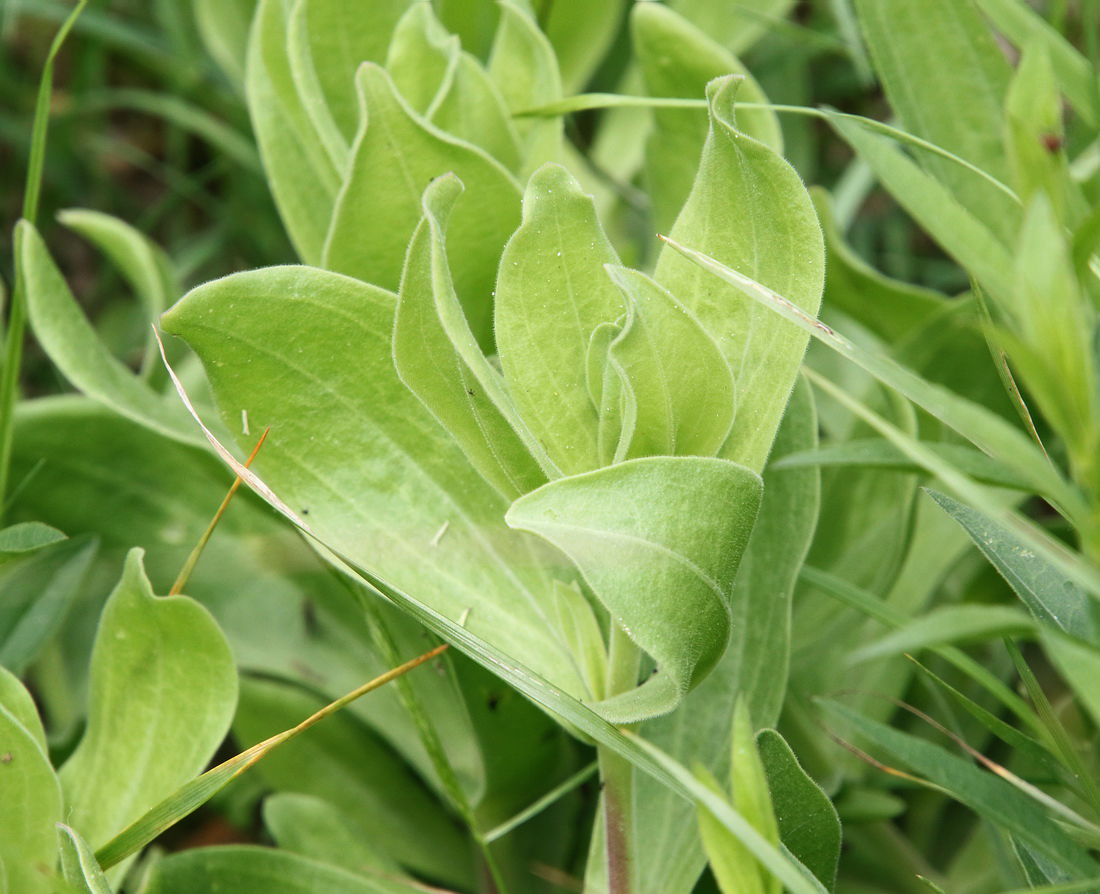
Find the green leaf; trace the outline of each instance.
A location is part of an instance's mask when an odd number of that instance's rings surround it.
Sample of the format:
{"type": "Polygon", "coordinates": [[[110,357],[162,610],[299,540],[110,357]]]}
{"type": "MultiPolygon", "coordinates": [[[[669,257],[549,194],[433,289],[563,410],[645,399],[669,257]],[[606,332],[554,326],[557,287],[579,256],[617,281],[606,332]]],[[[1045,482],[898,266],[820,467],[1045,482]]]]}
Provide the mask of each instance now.
{"type": "MultiPolygon", "coordinates": [[[[320,263],[325,236],[335,203],[340,177],[318,136],[305,106],[297,92],[291,69],[287,36],[291,0],[260,0],[252,26],[246,69],[246,92],[249,111],[272,194],[290,238],[303,262],[313,264],[320,263]]],[[[367,25],[366,17],[350,16],[347,20],[367,25]]],[[[341,28],[340,34],[350,33],[341,28]]]]}
{"type": "Polygon", "coordinates": [[[355,823],[344,813],[330,802],[319,797],[287,791],[281,791],[267,797],[263,803],[263,816],[265,825],[281,850],[288,851],[360,874],[365,871],[380,870],[393,874],[401,871],[393,859],[375,850],[367,840],[355,831],[355,823]]]}
{"type": "Polygon", "coordinates": [[[257,0],[192,0],[192,6],[198,31],[207,50],[240,93],[244,93],[245,65],[249,28],[257,5],[257,0]]]}
{"type": "MultiPolygon", "coordinates": [[[[561,76],[553,47],[534,21],[533,16],[511,0],[501,0],[499,21],[487,67],[489,75],[503,97],[507,108],[512,114],[559,100],[563,97],[561,76]]],[[[559,162],[564,149],[563,126],[560,118],[525,118],[516,121],[521,145],[521,176],[526,177],[546,162],[559,162]]]]}
{"type": "Polygon", "coordinates": [[[642,687],[602,702],[601,713],[622,723],[664,713],[676,706],[688,689],[709,672],[724,651],[729,637],[729,600],[734,577],[757,514],[763,484],[755,473],[727,461],[689,457],[659,457],[631,460],[615,466],[555,481],[515,501],[505,517],[509,526],[538,534],[563,551],[581,572],[589,586],[630,638],[656,660],[658,671],[642,687]],[[643,592],[637,588],[639,578],[648,581],[643,592]],[[699,510],[707,504],[716,508],[712,514],[699,510]]]}
{"type": "MultiPolygon", "coordinates": [[[[880,438],[858,438],[851,440],[785,456],[776,465],[780,468],[799,468],[808,466],[839,467],[855,466],[864,468],[893,470],[902,473],[921,472],[922,468],[890,441],[880,438]]],[[[924,441],[926,448],[977,482],[1018,490],[1029,490],[1030,484],[1010,469],[980,451],[963,445],[946,442],[924,441]]]]}
{"type": "Polygon", "coordinates": [[[858,664],[886,656],[949,644],[965,644],[1034,633],[1035,625],[1028,616],[1017,610],[1006,606],[988,605],[958,605],[939,607],[920,617],[909,622],[904,628],[854,651],[848,657],[848,664],[858,664]]]}
{"type": "Polygon", "coordinates": [[[794,0],[740,0],[736,3],[715,2],[711,0],[672,0],[670,6],[704,32],[737,54],[747,49],[760,38],[777,22],[783,19],[794,5],[794,0]]]}
{"type": "Polygon", "coordinates": [[[934,490],[928,490],[929,495],[957,522],[964,528],[979,549],[1010,585],[1037,621],[1087,642],[1096,642],[1100,634],[1100,607],[1085,592],[1042,556],[1034,553],[1015,533],[985,514],[934,490]]]}
{"type": "Polygon", "coordinates": [[[65,376],[81,391],[125,416],[175,440],[192,444],[201,442],[191,423],[175,402],[165,400],[137,377],[109,352],[80,310],[38,232],[26,220],[19,223],[21,254],[19,260],[26,278],[28,313],[37,338],[44,349],[65,376]]]}
{"type": "MultiPolygon", "coordinates": [[[[1012,68],[971,0],[930,0],[900,8],[889,0],[856,0],[855,5],[877,74],[904,129],[959,156],[1005,182],[1008,172],[1003,142],[1004,129],[1003,108],[1012,68]],[[927,65],[929,47],[936,47],[936,65],[927,65]]],[[[920,155],[922,164],[972,213],[1002,240],[1014,240],[1020,210],[1008,197],[962,167],[932,155],[920,155]]]]}
{"type": "Polygon", "coordinates": [[[398,375],[457,441],[477,471],[506,498],[513,499],[547,481],[525,442],[541,452],[541,448],[525,430],[506,391],[500,375],[484,358],[462,313],[451,281],[444,234],[455,202],[461,196],[462,184],[450,173],[432,182],[423,198],[424,218],[413,233],[399,295],[393,337],[393,357],[398,375]]]}
{"type": "Polygon", "coordinates": [[[483,348],[491,347],[492,289],[502,248],[519,223],[519,188],[510,174],[482,150],[444,133],[416,114],[396,91],[388,74],[377,65],[365,64],[355,76],[362,103],[364,122],[353,145],[348,171],[335,208],[325,247],[324,266],[393,291],[399,285],[407,244],[420,219],[422,192],[431,180],[450,171],[457,175],[467,190],[449,223],[450,263],[455,287],[471,328],[483,348]]]}
{"type": "Polygon", "coordinates": [[[1083,643],[1063,635],[1054,629],[1040,629],[1040,640],[1052,662],[1067,682],[1094,723],[1100,723],[1100,694],[1096,685],[1100,668],[1100,652],[1094,645],[1083,643]]]}
{"type": "MultiPolygon", "coordinates": [[[[775,879],[763,871],[750,849],[745,845],[704,806],[700,803],[697,807],[699,830],[712,872],[719,887],[723,894],[771,894],[776,891],[774,887],[775,879]]],[[[726,798],[720,784],[704,769],[700,768],[696,772],[699,782],[719,798],[726,798]]],[[[777,839],[762,836],[772,846],[778,844],[777,839]]],[[[756,828],[746,816],[745,821],[756,828]]]]}
{"type": "Polygon", "coordinates": [[[29,731],[5,705],[0,704],[0,827],[4,832],[0,837],[0,863],[5,871],[8,889],[13,894],[34,894],[51,891],[49,875],[56,861],[57,847],[55,824],[63,817],[60,785],[44,748],[34,732],[29,731]]]}
{"type": "MultiPolygon", "coordinates": [[[[711,124],[696,183],[671,233],[675,240],[689,244],[781,292],[811,316],[816,313],[822,291],[824,272],[823,241],[809,197],[796,172],[769,148],[738,131],[732,107],[739,80],[732,76],[711,82],[707,87],[711,124]]],[[[733,429],[721,456],[757,470],[762,469],[804,354],[807,339],[788,325],[761,312],[736,289],[716,286],[706,275],[666,245],[658,260],[654,278],[695,314],[725,355],[738,385],[739,405],[733,429]]]]}
{"type": "Polygon", "coordinates": [[[1015,836],[1038,854],[1077,877],[1090,878],[1100,875],[1100,869],[1083,848],[1075,843],[1030,797],[994,775],[976,768],[971,764],[932,743],[871,720],[836,702],[822,700],[818,703],[829,713],[850,723],[864,738],[928,780],[934,787],[949,794],[979,814],[983,819],[1015,836]]]}
{"type": "MultiPolygon", "coordinates": [[[[307,732],[275,749],[251,770],[276,790],[318,796],[338,808],[356,835],[411,870],[457,887],[469,883],[471,855],[466,838],[415,774],[394,755],[387,746],[349,713],[337,713],[307,732]]],[[[259,742],[290,728],[325,705],[324,701],[307,694],[301,688],[277,681],[244,678],[241,689],[241,703],[233,723],[235,739],[243,743],[259,742]]]]}
{"type": "Polygon", "coordinates": [[[86,734],[61,771],[69,822],[96,848],[203,769],[227,731],[236,700],[236,673],[231,653],[221,632],[204,607],[185,597],[155,597],[143,572],[140,549],[130,553],[121,580],[104,609],[92,658],[90,710],[86,734]]]}
{"type": "Polygon", "coordinates": [[[831,892],[835,888],[842,838],[840,820],[830,799],[801,766],[791,748],[779,733],[772,729],[763,729],[756,735],[756,744],[767,780],[780,838],[784,846],[831,892]]]}
{"type": "Polygon", "coordinates": [[[229,420],[239,420],[243,408],[256,428],[272,427],[255,467],[277,494],[307,522],[314,537],[342,558],[417,597],[417,604],[451,620],[446,637],[451,642],[462,617],[467,631],[505,654],[524,657],[524,664],[572,694],[584,689],[566,645],[548,610],[549,576],[541,567],[538,541],[509,532],[502,519],[508,504],[478,475],[455,443],[397,377],[390,359],[395,297],[377,288],[323,270],[291,267],[237,274],[195,289],[163,318],[164,329],[184,336],[203,361],[222,412],[229,420]]]}
{"type": "Polygon", "coordinates": [[[459,39],[448,32],[434,15],[430,3],[413,3],[398,22],[390,42],[385,65],[397,89],[414,111],[430,119],[432,107],[445,95],[454,76],[460,51],[459,39]]]}
{"type": "Polygon", "coordinates": [[[82,894],[112,894],[111,886],[96,860],[91,848],[77,832],[66,824],[58,823],[57,827],[61,874],[63,878],[82,894]]]}
{"type": "Polygon", "coordinates": [[[89,566],[97,551],[96,543],[82,537],[40,552],[27,561],[5,570],[0,580],[0,663],[18,674],[23,674],[61,626],[71,606],[80,594],[89,566]]]}
{"type": "MultiPolygon", "coordinates": [[[[683,705],[671,714],[645,722],[640,731],[646,739],[686,766],[702,765],[721,778],[728,776],[730,719],[738,696],[746,697],[751,715],[767,723],[777,722],[786,691],[791,621],[791,598],[797,574],[813,534],[819,497],[817,472],[807,469],[777,472],[774,462],[764,472],[764,493],[760,511],[736,578],[731,599],[732,631],[730,646],[712,673],[685,697],[683,705]]],[[[705,863],[693,805],[648,775],[635,773],[636,803],[648,806],[634,818],[639,877],[647,894],[668,894],[691,891],[705,863]]],[[[776,441],[776,455],[815,443],[817,428],[811,391],[804,381],[796,387],[776,441]]]]}
{"type": "Polygon", "coordinates": [[[339,173],[346,169],[350,140],[340,130],[330,110],[314,61],[310,35],[312,21],[309,12],[314,0],[293,0],[287,20],[286,46],[289,69],[293,86],[320,148],[327,157],[333,169],[339,173]]]}
{"type": "Polygon", "coordinates": [[[520,416],[562,474],[569,475],[597,468],[602,464],[598,446],[598,411],[590,398],[587,380],[589,346],[593,332],[600,324],[615,322],[625,311],[625,301],[602,267],[619,261],[599,222],[591,199],[564,168],[557,165],[544,165],[532,177],[523,200],[523,223],[505,247],[496,288],[495,327],[502,371],[520,416]]]}
{"type": "Polygon", "coordinates": [[[47,742],[43,725],[33,698],[30,693],[14,673],[0,664],[0,706],[9,713],[12,719],[30,733],[41,749],[43,753],[47,752],[47,742]]]}
{"type": "Polygon", "coordinates": [[[605,58],[616,37],[626,4],[624,0],[609,0],[596,4],[583,0],[558,0],[541,12],[540,25],[556,54],[560,70],[564,94],[581,92],[605,58]]]}
{"type": "Polygon", "coordinates": [[[733,377],[717,345],[688,310],[645,274],[622,267],[608,267],[608,274],[626,298],[627,314],[621,333],[609,345],[609,360],[620,369],[637,404],[633,433],[626,433],[625,454],[627,458],[657,455],[715,456],[725,442],[735,418],[736,395],[733,377]]]}
{"type": "Polygon", "coordinates": [[[1043,17],[1021,0],[976,0],[977,6],[993,25],[1020,49],[1033,45],[1043,45],[1048,52],[1061,89],[1076,111],[1087,123],[1095,127],[1100,121],[1100,89],[1094,65],[1043,17]]]}
{"type": "MultiPolygon", "coordinates": [[[[712,79],[731,73],[744,77],[737,96],[741,102],[767,103],[767,97],[740,61],[712,37],[666,6],[654,3],[634,4],[630,17],[632,41],[648,95],[655,97],[686,98],[701,96],[712,79]]],[[[674,222],[692,188],[708,131],[707,116],[699,109],[658,109],[653,110],[654,124],[646,144],[646,175],[657,231],[666,233],[674,222]]],[[[738,127],[744,135],[757,139],[781,155],[783,143],[778,118],[771,109],[742,110],[738,115],[738,127]]]]}
{"type": "Polygon", "coordinates": [[[316,894],[319,890],[331,894],[422,894],[424,887],[381,879],[373,879],[289,852],[256,846],[217,846],[192,849],[175,854],[157,862],[143,890],[148,894],[191,894],[198,891],[232,891],[236,894],[316,894]]]}
{"type": "Polygon", "coordinates": [[[54,527],[38,522],[23,522],[0,529],[0,564],[66,540],[66,535],[54,527]]]}

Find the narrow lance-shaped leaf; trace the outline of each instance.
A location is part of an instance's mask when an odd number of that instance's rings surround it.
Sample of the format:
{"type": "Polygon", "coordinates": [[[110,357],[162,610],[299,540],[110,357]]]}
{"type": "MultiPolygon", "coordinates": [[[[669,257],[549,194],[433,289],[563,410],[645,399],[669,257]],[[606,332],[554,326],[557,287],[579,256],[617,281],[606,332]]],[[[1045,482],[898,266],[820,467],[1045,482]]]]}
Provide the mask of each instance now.
{"type": "Polygon", "coordinates": [[[515,501],[505,517],[510,526],[537,533],[562,550],[575,563],[594,593],[629,637],[656,660],[658,672],[640,687],[602,702],[599,709],[607,718],[627,723],[674,709],[689,688],[703,678],[722,655],[729,638],[729,595],[736,570],[756,517],[762,488],[759,477],[748,469],[723,460],[688,457],[659,457],[632,460],[607,468],[555,481],[515,501]]]}
{"type": "Polygon", "coordinates": [[[396,312],[392,354],[398,375],[453,436],[480,474],[507,498],[512,499],[546,482],[546,478],[513,425],[524,428],[504,388],[503,380],[484,358],[464,318],[451,281],[444,233],[456,200],[461,200],[462,184],[451,174],[434,181],[425,192],[423,203],[425,216],[415,231],[409,249],[396,312]]]}
{"type": "MultiPolygon", "coordinates": [[[[822,235],[808,194],[795,171],[768,147],[740,132],[734,120],[734,99],[740,80],[730,75],[708,84],[710,128],[695,185],[672,231],[672,237],[705,253],[786,295],[809,316],[816,314],[823,286],[824,258],[822,235]]],[[[658,260],[654,278],[691,311],[720,346],[737,383],[739,398],[737,417],[721,456],[759,471],[764,465],[808,343],[804,335],[756,306],[736,289],[718,285],[666,245],[658,260]]]]}
{"type": "Polygon", "coordinates": [[[90,712],[86,733],[60,774],[68,807],[65,818],[93,848],[99,846],[192,776],[200,772],[224,737],[236,703],[236,669],[227,642],[206,609],[186,597],[154,597],[143,570],[140,549],[130,553],[121,580],[103,610],[92,659],[90,712]]]}
{"type": "Polygon", "coordinates": [[[618,258],[598,220],[592,200],[563,167],[548,164],[533,174],[523,201],[523,222],[504,250],[496,288],[495,328],[502,370],[510,392],[521,417],[562,473],[569,475],[594,469],[602,464],[598,446],[598,411],[590,396],[587,376],[590,340],[600,324],[613,323],[626,311],[622,296],[603,270],[604,264],[618,264],[618,258]]]}
{"type": "Polygon", "coordinates": [[[467,188],[466,196],[448,225],[453,282],[471,329],[484,349],[492,347],[492,291],[501,250],[519,222],[519,188],[512,176],[482,150],[442,132],[415,113],[397,92],[389,75],[379,66],[368,63],[361,67],[356,76],[362,107],[363,123],[352,148],[348,171],[335,208],[325,246],[324,263],[326,267],[393,291],[399,286],[406,246],[420,219],[422,192],[431,180],[450,171],[456,174],[467,188]]]}

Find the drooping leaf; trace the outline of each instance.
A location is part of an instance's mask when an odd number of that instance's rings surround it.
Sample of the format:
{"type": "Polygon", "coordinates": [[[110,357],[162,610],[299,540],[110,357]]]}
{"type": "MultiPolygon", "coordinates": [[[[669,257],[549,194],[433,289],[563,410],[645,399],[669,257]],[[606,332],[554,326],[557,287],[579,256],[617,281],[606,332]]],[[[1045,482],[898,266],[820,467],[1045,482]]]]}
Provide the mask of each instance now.
{"type": "Polygon", "coordinates": [[[44,747],[33,732],[29,731],[5,705],[0,704],[0,830],[0,858],[10,893],[44,894],[52,890],[49,876],[56,860],[57,848],[55,825],[64,816],[60,786],[44,747]]]}
{"type": "Polygon", "coordinates": [[[31,224],[23,220],[18,226],[22,236],[20,261],[26,281],[29,318],[40,343],[64,375],[84,393],[125,416],[175,440],[192,444],[199,443],[194,428],[175,402],[168,402],[137,377],[109,352],[80,310],[40,236],[31,224]]]}
{"type": "Polygon", "coordinates": [[[549,578],[539,567],[535,540],[510,533],[502,520],[507,504],[477,473],[454,442],[396,376],[390,359],[395,297],[379,289],[339,275],[310,268],[271,268],[229,277],[196,289],[162,319],[166,330],[183,335],[204,362],[224,417],[238,421],[244,408],[255,426],[273,427],[255,466],[263,478],[307,522],[314,537],[345,559],[370,570],[452,622],[447,638],[451,642],[459,618],[465,618],[465,629],[509,655],[522,656],[526,665],[572,694],[584,689],[548,609],[549,578]]]}
{"type": "Polygon", "coordinates": [[[519,414],[561,472],[568,475],[597,468],[602,464],[598,447],[598,411],[590,398],[587,380],[589,346],[593,331],[601,324],[615,321],[626,311],[622,296],[603,270],[604,264],[617,264],[618,258],[599,223],[592,200],[563,167],[547,164],[533,175],[523,201],[523,222],[504,250],[496,290],[495,329],[502,370],[519,414]]]}
{"type": "Polygon", "coordinates": [[[636,403],[635,422],[624,443],[626,458],[662,455],[717,456],[735,419],[736,390],[728,364],[711,337],[686,308],[645,274],[619,267],[609,267],[608,274],[626,299],[627,312],[621,333],[609,344],[609,360],[619,366],[636,403]]]}
{"type": "MultiPolygon", "coordinates": [[[[768,101],[760,87],[737,58],[713,38],[664,4],[642,3],[633,7],[630,20],[633,45],[648,94],[655,97],[690,98],[702,96],[708,83],[715,78],[732,73],[743,76],[737,96],[741,102],[764,103],[768,101]]],[[[708,131],[708,119],[701,109],[654,109],[654,125],[646,143],[646,175],[657,231],[668,232],[692,188],[708,131]]],[[[772,110],[745,110],[738,113],[737,125],[741,132],[782,154],[782,136],[777,117],[772,110]]]]}
{"type": "Polygon", "coordinates": [[[67,807],[66,819],[94,849],[202,770],[224,737],[236,702],[236,670],[225,638],[205,608],[185,597],[158,597],[153,594],[142,567],[140,550],[129,555],[122,577],[103,611],[92,660],[89,722],[83,739],[60,772],[67,807]]]}
{"type": "Polygon", "coordinates": [[[452,284],[444,234],[455,202],[461,196],[462,184],[451,174],[433,181],[424,194],[424,216],[413,235],[402,280],[394,326],[393,357],[398,375],[455,439],[478,472],[503,495],[511,500],[547,481],[527,445],[542,452],[518,416],[499,374],[486,360],[467,325],[452,284]]]}
{"type": "MultiPolygon", "coordinates": [[[[710,128],[696,183],[672,231],[672,238],[706,253],[779,291],[811,316],[816,313],[823,285],[824,269],[822,236],[808,194],[794,170],[769,148],[737,130],[733,107],[739,79],[732,76],[709,83],[710,128]]],[[[729,364],[740,394],[737,416],[722,456],[759,471],[763,467],[803,356],[807,339],[780,320],[771,320],[735,289],[720,287],[666,245],[659,257],[654,278],[693,313],[720,346],[729,364]]]]}
{"type": "Polygon", "coordinates": [[[974,543],[1012,587],[1036,620],[1087,642],[1095,642],[1100,634],[1100,606],[1048,561],[1028,548],[1015,533],[984,513],[935,490],[928,490],[929,496],[967,531],[974,543]]]}
{"type": "Polygon", "coordinates": [[[812,872],[827,890],[834,891],[842,841],[840,820],[831,800],[801,766],[791,748],[779,733],[772,729],[763,729],[757,734],[756,744],[767,779],[781,843],[812,872]]]}
{"type": "Polygon", "coordinates": [[[449,172],[456,174],[467,189],[449,224],[450,263],[455,287],[471,329],[484,349],[492,346],[492,289],[502,248],[520,221],[519,189],[512,176],[483,150],[445,134],[416,114],[396,91],[388,74],[377,65],[365,64],[355,76],[363,108],[363,124],[352,147],[348,171],[336,205],[325,246],[324,267],[394,291],[399,285],[407,244],[420,219],[422,191],[432,179],[449,172]]]}
{"type": "Polygon", "coordinates": [[[641,687],[602,702],[603,715],[626,722],[667,712],[714,667],[729,639],[729,599],[734,577],[758,511],[762,484],[756,473],[728,461],[690,457],[658,457],[633,460],[589,473],[556,480],[515,501],[505,517],[510,526],[539,534],[564,552],[579,569],[592,590],[631,639],[655,659],[658,671],[641,687]],[[715,507],[714,515],[698,511],[703,504],[715,507]],[[644,590],[637,587],[639,576],[648,582],[644,590]]]}

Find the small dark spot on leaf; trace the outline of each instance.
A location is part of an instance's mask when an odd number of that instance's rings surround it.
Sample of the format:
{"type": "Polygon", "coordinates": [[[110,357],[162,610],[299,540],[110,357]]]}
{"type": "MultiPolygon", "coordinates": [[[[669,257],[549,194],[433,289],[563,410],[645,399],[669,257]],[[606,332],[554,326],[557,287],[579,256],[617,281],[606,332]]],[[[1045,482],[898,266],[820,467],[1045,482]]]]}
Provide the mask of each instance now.
{"type": "Polygon", "coordinates": [[[472,389],[466,389],[468,395],[472,397],[473,395],[474,397],[474,390],[472,389]]]}
{"type": "Polygon", "coordinates": [[[11,763],[13,759],[13,755],[9,752],[4,752],[0,757],[0,763],[5,764],[11,763]]]}
{"type": "Polygon", "coordinates": [[[1056,133],[1044,133],[1041,138],[1044,147],[1049,153],[1054,153],[1060,150],[1063,144],[1063,139],[1061,135],[1056,133]]]}
{"type": "Polygon", "coordinates": [[[308,515],[309,513],[309,509],[307,508],[302,508],[301,511],[301,515],[308,515]]]}
{"type": "Polygon", "coordinates": [[[500,700],[500,695],[496,693],[489,694],[487,701],[487,705],[490,711],[494,711],[496,710],[500,700]]]}
{"type": "Polygon", "coordinates": [[[307,599],[302,601],[302,613],[304,629],[312,636],[318,632],[318,625],[316,611],[314,604],[307,599]]]}

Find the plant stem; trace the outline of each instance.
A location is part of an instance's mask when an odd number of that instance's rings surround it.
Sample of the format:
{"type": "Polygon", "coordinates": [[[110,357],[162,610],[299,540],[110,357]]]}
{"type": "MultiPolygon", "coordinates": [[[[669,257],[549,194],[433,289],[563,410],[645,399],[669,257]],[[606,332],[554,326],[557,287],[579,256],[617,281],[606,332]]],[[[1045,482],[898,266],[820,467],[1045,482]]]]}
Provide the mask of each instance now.
{"type": "MultiPolygon", "coordinates": [[[[632,852],[634,799],[633,794],[633,765],[625,758],[605,746],[598,746],[597,751],[602,786],[608,890],[610,894],[631,894],[634,890],[634,861],[632,852]]],[[[606,694],[612,696],[633,689],[637,684],[640,656],[638,648],[618,625],[614,624],[611,631],[606,694]]]]}

